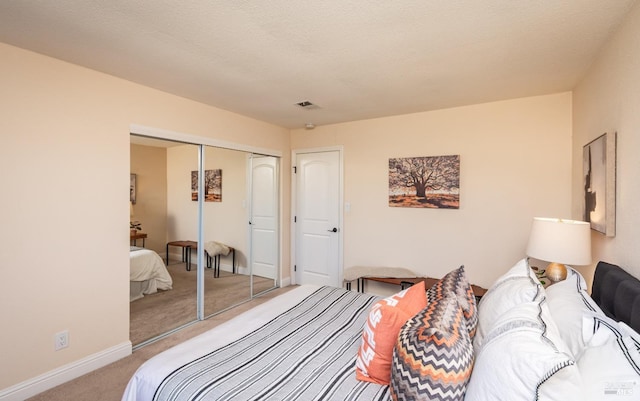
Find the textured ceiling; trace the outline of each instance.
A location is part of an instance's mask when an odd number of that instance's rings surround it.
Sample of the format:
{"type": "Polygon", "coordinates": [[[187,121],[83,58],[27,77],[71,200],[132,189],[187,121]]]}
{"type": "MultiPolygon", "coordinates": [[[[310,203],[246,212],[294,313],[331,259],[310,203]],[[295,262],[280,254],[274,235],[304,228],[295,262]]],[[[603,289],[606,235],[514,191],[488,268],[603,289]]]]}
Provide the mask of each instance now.
{"type": "Polygon", "coordinates": [[[1,0],[0,5],[0,41],[81,65],[135,82],[284,127],[299,128],[308,122],[321,125],[571,90],[587,70],[598,51],[637,0],[402,0],[327,0],[323,1],[259,0],[150,0],[1,0]],[[294,103],[309,100],[319,107],[304,110],[294,103]]]}

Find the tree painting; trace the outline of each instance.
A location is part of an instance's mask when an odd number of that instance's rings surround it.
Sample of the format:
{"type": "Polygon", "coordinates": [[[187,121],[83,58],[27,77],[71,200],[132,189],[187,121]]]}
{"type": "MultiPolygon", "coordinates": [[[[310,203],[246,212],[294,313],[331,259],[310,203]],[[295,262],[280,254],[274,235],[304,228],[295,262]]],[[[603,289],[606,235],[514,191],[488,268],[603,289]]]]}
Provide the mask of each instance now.
{"type": "Polygon", "coordinates": [[[460,155],[449,155],[449,156],[393,158],[389,159],[389,207],[441,208],[459,209],[460,155]]]}
{"type": "MultiPolygon", "coordinates": [[[[204,181],[205,187],[205,202],[221,202],[222,198],[221,188],[222,176],[222,169],[216,169],[214,170],[205,170],[205,177],[204,181]]],[[[192,201],[198,201],[198,171],[191,171],[191,185],[192,201]]]]}

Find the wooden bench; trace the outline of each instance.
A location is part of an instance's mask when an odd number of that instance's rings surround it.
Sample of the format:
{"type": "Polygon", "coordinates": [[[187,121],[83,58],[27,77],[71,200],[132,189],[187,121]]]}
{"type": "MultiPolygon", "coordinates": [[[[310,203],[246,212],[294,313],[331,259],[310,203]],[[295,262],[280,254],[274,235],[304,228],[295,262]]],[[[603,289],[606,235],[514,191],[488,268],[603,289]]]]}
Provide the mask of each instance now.
{"type": "MultiPolygon", "coordinates": [[[[399,285],[403,290],[422,281],[425,282],[425,288],[431,288],[439,279],[425,277],[403,278],[370,277],[360,277],[358,280],[358,292],[365,292],[365,281],[369,280],[388,284],[399,285]]],[[[475,285],[471,285],[474,294],[478,300],[487,292],[487,289],[475,285]]],[[[350,283],[347,283],[347,289],[350,289],[350,283]]]]}
{"type": "MultiPolygon", "coordinates": [[[[186,270],[191,271],[191,250],[198,250],[198,243],[194,241],[185,240],[187,241],[172,241],[167,243],[166,248],[167,267],[169,263],[169,246],[182,247],[182,262],[186,262],[186,270]]],[[[220,260],[222,255],[219,254],[211,256],[205,250],[206,266],[208,268],[214,268],[214,277],[219,277],[220,273],[220,260]]],[[[232,270],[234,275],[236,272],[236,265],[235,267],[236,256],[235,247],[227,246],[232,256],[232,270]]]]}
{"type": "Polygon", "coordinates": [[[171,241],[166,244],[166,257],[167,267],[169,264],[169,246],[174,246],[182,248],[182,262],[186,262],[186,270],[189,271],[191,270],[191,249],[197,249],[197,241],[186,241],[171,241]]]}
{"type": "MultiPolygon", "coordinates": [[[[211,268],[213,263],[214,273],[214,277],[219,277],[220,273],[220,260],[222,256],[221,254],[217,254],[212,256],[205,250],[205,254],[207,261],[207,268],[211,268]]],[[[232,255],[232,271],[234,275],[236,272],[236,268],[235,264],[236,257],[235,248],[227,245],[227,247],[232,255]]]]}

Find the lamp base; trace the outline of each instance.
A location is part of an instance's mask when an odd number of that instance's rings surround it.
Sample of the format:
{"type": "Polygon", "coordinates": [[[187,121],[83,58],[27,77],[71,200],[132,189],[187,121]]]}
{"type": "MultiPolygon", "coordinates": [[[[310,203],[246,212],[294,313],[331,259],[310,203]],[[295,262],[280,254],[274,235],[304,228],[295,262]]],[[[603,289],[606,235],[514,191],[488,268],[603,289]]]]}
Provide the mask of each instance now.
{"type": "Polygon", "coordinates": [[[550,263],[547,267],[545,271],[547,277],[550,281],[555,282],[561,281],[566,279],[567,275],[567,270],[565,264],[555,263],[550,263]]]}

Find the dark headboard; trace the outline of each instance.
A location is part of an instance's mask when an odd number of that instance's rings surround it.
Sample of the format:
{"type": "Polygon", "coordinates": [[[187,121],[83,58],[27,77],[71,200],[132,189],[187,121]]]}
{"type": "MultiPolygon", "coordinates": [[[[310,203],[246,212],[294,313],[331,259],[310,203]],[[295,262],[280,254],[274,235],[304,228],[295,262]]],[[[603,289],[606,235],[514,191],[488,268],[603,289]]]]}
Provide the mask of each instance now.
{"type": "Polygon", "coordinates": [[[622,269],[618,266],[600,261],[597,266],[595,273],[591,296],[596,303],[600,306],[607,316],[619,321],[623,321],[636,331],[640,333],[640,281],[622,269]]]}

